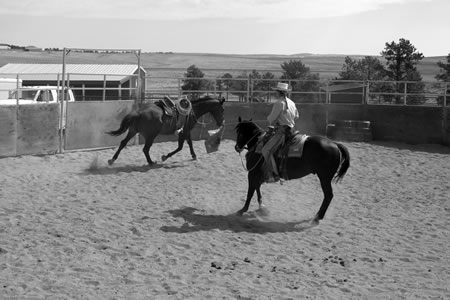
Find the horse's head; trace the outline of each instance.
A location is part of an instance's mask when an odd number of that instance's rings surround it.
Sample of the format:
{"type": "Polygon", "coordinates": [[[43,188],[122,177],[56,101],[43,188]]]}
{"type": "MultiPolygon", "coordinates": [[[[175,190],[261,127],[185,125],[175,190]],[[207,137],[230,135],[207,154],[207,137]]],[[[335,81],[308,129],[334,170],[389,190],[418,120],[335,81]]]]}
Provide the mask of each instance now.
{"type": "Polygon", "coordinates": [[[224,111],[223,104],[225,100],[223,97],[206,96],[196,100],[192,102],[195,115],[198,117],[206,113],[210,113],[214,119],[218,127],[222,126],[224,123],[224,111]]]}
{"type": "Polygon", "coordinates": [[[259,137],[263,132],[263,130],[251,120],[242,120],[239,115],[238,122],[235,128],[236,132],[236,139],[235,150],[239,153],[243,151],[245,147],[252,148],[257,142],[259,137]]]}
{"type": "Polygon", "coordinates": [[[222,98],[217,98],[215,102],[217,104],[215,105],[214,105],[210,112],[216,122],[217,126],[219,127],[223,125],[225,120],[224,117],[224,111],[223,104],[225,100],[225,98],[221,97],[222,98]]]}

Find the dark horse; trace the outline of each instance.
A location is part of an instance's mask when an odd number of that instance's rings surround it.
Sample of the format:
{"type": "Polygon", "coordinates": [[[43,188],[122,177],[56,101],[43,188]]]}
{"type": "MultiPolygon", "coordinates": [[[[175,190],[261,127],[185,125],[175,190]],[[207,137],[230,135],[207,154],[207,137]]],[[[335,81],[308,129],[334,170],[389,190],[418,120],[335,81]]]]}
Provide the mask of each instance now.
{"type": "MultiPolygon", "coordinates": [[[[317,223],[324,217],[328,207],[333,197],[332,180],[339,182],[343,177],[347,171],[350,165],[350,156],[346,147],[341,144],[320,136],[309,136],[304,143],[303,153],[300,158],[293,158],[289,157],[287,163],[287,174],[289,179],[295,179],[303,177],[310,174],[317,174],[324,194],[324,198],[321,206],[313,221],[317,223]]],[[[246,167],[248,171],[248,187],[247,198],[244,207],[237,213],[241,215],[248,210],[251,199],[256,191],[259,205],[262,206],[260,187],[264,181],[263,162],[264,160],[262,154],[255,151],[258,141],[266,132],[253,122],[244,120],[239,117],[239,122],[236,128],[237,137],[236,140],[235,150],[240,153],[245,148],[249,149],[246,155],[246,167]]]]}
{"type": "MultiPolygon", "coordinates": [[[[117,136],[122,134],[128,130],[128,134],[121,142],[119,147],[113,157],[108,162],[111,166],[118,157],[121,151],[131,139],[139,132],[144,137],[145,143],[143,150],[144,154],[149,165],[155,164],[150,157],[149,151],[155,138],[160,134],[174,134],[174,129],[166,125],[163,119],[168,117],[164,115],[163,109],[159,106],[153,103],[149,103],[144,108],[132,111],[124,117],[118,129],[107,133],[111,135],[117,136]]],[[[181,150],[185,141],[188,143],[191,155],[195,161],[196,155],[194,151],[191,136],[191,131],[198,122],[198,118],[207,113],[211,113],[218,126],[222,126],[224,122],[224,112],[223,105],[224,99],[216,97],[207,96],[202,98],[192,101],[192,108],[191,112],[187,117],[182,130],[178,136],[178,148],[166,155],[161,156],[163,161],[170,157],[181,150]]]]}

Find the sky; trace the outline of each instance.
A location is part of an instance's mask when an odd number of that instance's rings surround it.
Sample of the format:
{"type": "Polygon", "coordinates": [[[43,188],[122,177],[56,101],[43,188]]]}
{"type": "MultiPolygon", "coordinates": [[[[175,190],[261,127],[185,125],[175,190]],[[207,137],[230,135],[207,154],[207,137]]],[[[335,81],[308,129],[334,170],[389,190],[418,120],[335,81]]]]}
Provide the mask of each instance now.
{"type": "Polygon", "coordinates": [[[230,54],[278,54],[285,55],[305,53],[318,54],[366,55],[380,55],[386,43],[397,42],[402,38],[409,40],[425,57],[446,56],[450,53],[450,0],[165,0],[0,0],[0,43],[47,48],[130,49],[139,49],[143,52],[213,53],[230,54]]]}

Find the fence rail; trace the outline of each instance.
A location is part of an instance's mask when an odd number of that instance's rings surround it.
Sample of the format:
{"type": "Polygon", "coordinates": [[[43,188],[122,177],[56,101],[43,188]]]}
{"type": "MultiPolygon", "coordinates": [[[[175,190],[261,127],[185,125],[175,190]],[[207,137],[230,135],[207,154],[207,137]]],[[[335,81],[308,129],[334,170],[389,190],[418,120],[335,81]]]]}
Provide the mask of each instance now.
{"type": "MultiPolygon", "coordinates": [[[[139,75],[98,74],[94,75],[90,74],[67,73],[66,84],[74,91],[77,101],[133,100],[138,101],[142,99],[151,100],[159,99],[166,95],[178,97],[185,93],[196,97],[202,94],[217,94],[225,97],[228,101],[249,102],[271,102],[274,96],[273,88],[280,79],[268,78],[253,78],[251,74],[246,76],[240,75],[234,78],[223,78],[217,69],[213,76],[197,78],[180,77],[178,73],[171,73],[164,76],[159,76],[165,72],[156,71],[144,77],[141,85],[139,75]],[[95,77],[95,85],[91,81],[81,82],[87,76],[95,77]],[[126,78],[130,80],[122,82],[119,78],[126,78]]],[[[290,97],[295,103],[351,103],[442,106],[449,105],[450,89],[450,82],[386,81],[356,81],[323,79],[321,80],[284,80],[290,83],[293,88],[290,97]]],[[[32,80],[33,74],[8,74],[17,81],[19,87],[19,82],[31,81],[36,85],[48,85],[35,83],[39,80],[32,80]]],[[[39,74],[54,85],[61,86],[62,82],[61,74],[39,74]]],[[[0,87],[0,91],[4,94],[12,87],[0,87]]]]}
{"type": "MultiPolygon", "coordinates": [[[[290,97],[295,103],[344,103],[377,104],[418,105],[445,106],[449,104],[450,90],[450,83],[446,82],[388,81],[355,81],[333,80],[286,80],[293,88],[290,97]]],[[[191,78],[181,77],[177,78],[171,77],[149,77],[145,78],[146,82],[145,99],[157,99],[165,95],[179,96],[183,94],[190,94],[195,97],[201,94],[217,94],[225,97],[228,101],[251,102],[270,102],[275,94],[272,89],[280,79],[255,79],[250,76],[246,78],[221,78],[213,77],[191,78]],[[195,84],[200,88],[192,89],[185,88],[195,84]]]]}
{"type": "MultiPolygon", "coordinates": [[[[273,88],[280,79],[256,79],[251,77],[233,78],[204,77],[198,78],[146,76],[142,84],[139,77],[130,86],[112,86],[108,84],[108,76],[102,76],[96,86],[73,86],[75,77],[68,73],[66,83],[80,95],[86,92],[85,98],[75,97],[77,101],[68,103],[67,110],[61,109],[61,103],[30,105],[0,105],[0,156],[13,156],[25,154],[51,153],[74,149],[106,147],[119,144],[121,138],[106,136],[104,132],[113,129],[120,123],[121,118],[141,101],[151,101],[167,95],[177,97],[183,94],[190,94],[193,98],[205,94],[216,94],[226,98],[225,109],[227,124],[236,120],[238,115],[262,119],[269,112],[274,94],[273,88]],[[87,93],[96,90],[98,99],[90,95],[88,100],[87,93]],[[200,83],[199,88],[191,83],[200,83]]],[[[303,111],[300,128],[309,133],[324,134],[328,120],[352,118],[372,121],[375,139],[400,141],[414,143],[435,143],[450,144],[450,115],[449,111],[450,83],[437,82],[348,81],[334,80],[288,80],[293,88],[290,96],[303,111]]],[[[56,84],[61,85],[58,75],[54,76],[56,84]]],[[[227,130],[228,137],[232,137],[232,127],[227,130]]]]}

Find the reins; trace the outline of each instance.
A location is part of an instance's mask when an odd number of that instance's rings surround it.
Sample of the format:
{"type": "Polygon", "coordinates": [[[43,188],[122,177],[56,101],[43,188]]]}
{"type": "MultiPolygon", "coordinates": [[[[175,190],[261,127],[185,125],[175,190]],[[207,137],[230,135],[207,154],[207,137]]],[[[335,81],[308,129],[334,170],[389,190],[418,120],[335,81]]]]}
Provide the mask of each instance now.
{"type": "Polygon", "coordinates": [[[256,133],[253,137],[248,140],[243,146],[243,149],[251,150],[247,147],[247,148],[244,146],[248,146],[248,145],[254,138],[259,136],[261,133],[256,133]]]}
{"type": "MultiPolygon", "coordinates": [[[[201,122],[199,121],[197,117],[196,119],[196,123],[202,125],[204,128],[207,124],[211,123],[210,121],[209,123],[201,122]]],[[[203,115],[202,118],[204,117],[203,115]]]]}
{"type": "Polygon", "coordinates": [[[263,160],[263,155],[261,155],[257,162],[255,164],[251,169],[247,169],[243,162],[243,160],[240,152],[239,154],[241,161],[241,163],[243,167],[243,169],[249,172],[253,171],[258,165],[260,162],[262,158],[263,160]]]}
{"type": "MultiPolygon", "coordinates": [[[[240,160],[241,158],[241,163],[244,169],[245,170],[249,172],[253,171],[258,165],[260,162],[262,158],[263,160],[263,155],[261,155],[257,162],[255,164],[251,169],[247,169],[243,162],[243,160],[241,154],[243,152],[239,152],[240,160]]],[[[254,148],[256,149],[256,144],[254,147],[250,148],[248,148],[248,144],[256,137],[257,137],[262,134],[260,133],[258,133],[256,134],[245,143],[242,149],[247,149],[247,152],[255,151],[250,149],[254,148]],[[247,145],[247,148],[246,147],[247,145]]],[[[264,134],[266,133],[261,133],[264,134]]]]}

